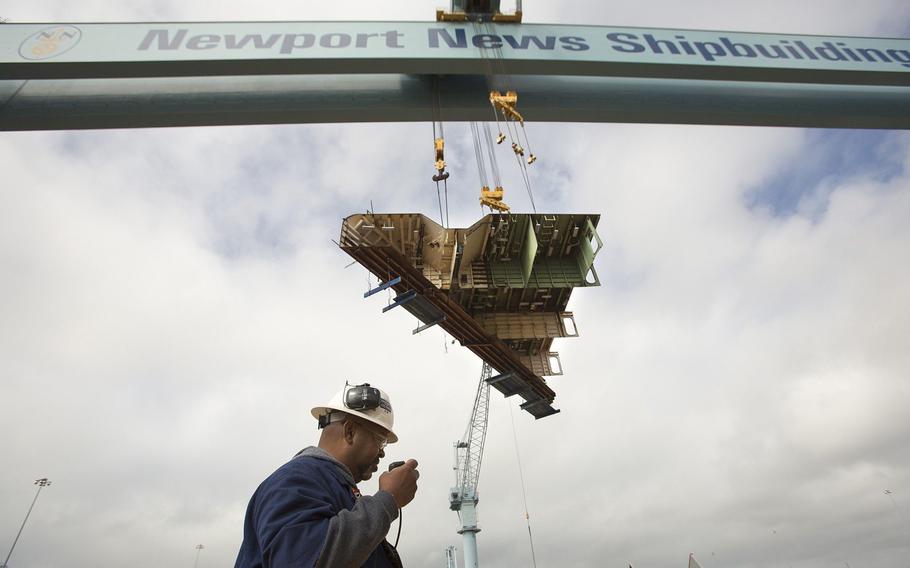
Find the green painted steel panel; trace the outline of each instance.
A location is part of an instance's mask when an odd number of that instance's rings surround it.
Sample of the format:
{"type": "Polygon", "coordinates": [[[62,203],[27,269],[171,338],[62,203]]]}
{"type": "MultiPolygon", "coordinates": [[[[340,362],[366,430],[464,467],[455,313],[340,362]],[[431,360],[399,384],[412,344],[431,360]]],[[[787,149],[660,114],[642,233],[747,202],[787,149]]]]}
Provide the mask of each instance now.
{"type": "Polygon", "coordinates": [[[578,261],[574,258],[550,258],[548,259],[541,259],[536,263],[528,287],[545,288],[568,288],[585,286],[583,275],[579,272],[578,261]]]}
{"type": "Polygon", "coordinates": [[[580,272],[581,263],[577,257],[561,258],[538,259],[535,263],[527,281],[524,280],[523,267],[520,261],[499,262],[490,264],[490,275],[493,286],[511,288],[535,288],[539,289],[552,288],[566,288],[581,287],[589,285],[584,278],[585,273],[580,272]]]}
{"type": "Polygon", "coordinates": [[[593,264],[597,253],[602,247],[602,242],[589,218],[585,225],[584,238],[580,239],[580,252],[577,258],[578,263],[578,267],[583,279],[587,275],[593,264]],[[592,245],[592,240],[598,244],[596,250],[592,245]]]}
{"type": "Polygon", "coordinates": [[[492,286],[498,288],[524,288],[524,283],[521,264],[517,261],[510,261],[508,262],[491,262],[489,271],[492,286]]]}

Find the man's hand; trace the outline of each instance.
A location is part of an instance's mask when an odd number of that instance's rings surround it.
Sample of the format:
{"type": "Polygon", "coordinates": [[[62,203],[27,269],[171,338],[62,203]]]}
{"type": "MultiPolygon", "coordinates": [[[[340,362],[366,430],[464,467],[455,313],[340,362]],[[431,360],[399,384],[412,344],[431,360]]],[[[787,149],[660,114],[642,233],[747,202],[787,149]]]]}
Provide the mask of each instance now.
{"type": "Polygon", "coordinates": [[[379,489],[387,492],[391,494],[400,508],[404,507],[413,500],[417,489],[417,480],[420,474],[417,470],[418,462],[413,459],[409,459],[405,464],[396,468],[389,472],[383,473],[379,478],[379,489]]]}

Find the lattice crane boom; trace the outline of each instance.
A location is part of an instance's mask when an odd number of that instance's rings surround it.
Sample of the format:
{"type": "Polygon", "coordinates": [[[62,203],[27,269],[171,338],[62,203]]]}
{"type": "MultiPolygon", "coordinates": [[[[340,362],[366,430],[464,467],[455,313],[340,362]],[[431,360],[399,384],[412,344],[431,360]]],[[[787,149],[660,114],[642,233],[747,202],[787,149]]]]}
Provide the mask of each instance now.
{"type": "Polygon", "coordinates": [[[458,512],[461,525],[459,532],[463,536],[465,568],[476,568],[478,565],[476,543],[476,533],[480,531],[477,525],[476,508],[479,500],[477,490],[488,422],[490,379],[492,375],[492,369],[489,364],[484,363],[476,393],[471,417],[464,435],[455,445],[455,464],[456,482],[449,495],[450,508],[458,512]]]}

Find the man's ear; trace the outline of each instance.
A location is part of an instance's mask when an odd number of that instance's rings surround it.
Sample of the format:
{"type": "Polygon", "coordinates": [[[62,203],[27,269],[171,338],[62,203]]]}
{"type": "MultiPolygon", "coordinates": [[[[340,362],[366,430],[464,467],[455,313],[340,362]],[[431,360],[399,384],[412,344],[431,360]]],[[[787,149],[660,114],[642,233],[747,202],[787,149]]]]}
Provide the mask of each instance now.
{"type": "Polygon", "coordinates": [[[343,428],[343,438],[349,445],[353,445],[354,434],[354,430],[355,430],[353,421],[348,420],[348,421],[343,422],[342,426],[343,428]]]}

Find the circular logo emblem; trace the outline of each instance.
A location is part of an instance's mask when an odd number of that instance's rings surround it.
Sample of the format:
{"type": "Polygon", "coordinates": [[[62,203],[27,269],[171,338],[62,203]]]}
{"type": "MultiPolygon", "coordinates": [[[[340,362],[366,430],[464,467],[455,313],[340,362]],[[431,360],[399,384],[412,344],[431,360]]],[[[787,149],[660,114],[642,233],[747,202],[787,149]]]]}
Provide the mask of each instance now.
{"type": "Polygon", "coordinates": [[[31,60],[43,60],[57,56],[71,49],[80,41],[82,34],[81,30],[75,26],[61,25],[46,28],[30,36],[20,45],[19,52],[21,57],[31,60]]]}

